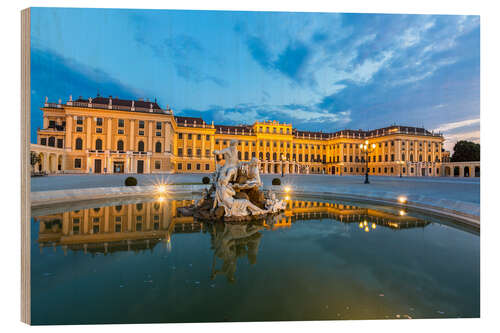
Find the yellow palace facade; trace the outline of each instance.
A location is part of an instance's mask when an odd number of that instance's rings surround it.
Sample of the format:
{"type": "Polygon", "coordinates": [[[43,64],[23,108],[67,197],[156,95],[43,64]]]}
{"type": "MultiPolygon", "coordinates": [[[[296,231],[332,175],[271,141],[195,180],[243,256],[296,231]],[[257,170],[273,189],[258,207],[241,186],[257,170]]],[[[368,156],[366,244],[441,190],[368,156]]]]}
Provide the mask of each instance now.
{"type": "Polygon", "coordinates": [[[272,121],[257,122],[252,125],[231,126],[208,124],[201,118],[175,116],[170,108],[163,109],[154,101],[120,99],[111,97],[81,98],[73,100],[71,96],[67,102],[50,103],[46,100],[42,108],[43,116],[43,127],[37,130],[37,143],[30,148],[40,156],[40,161],[34,165],[34,172],[59,173],[205,173],[214,171],[217,157],[211,153],[229,146],[231,140],[237,139],[240,160],[247,161],[254,157],[259,159],[262,173],[359,175],[364,174],[367,163],[370,174],[393,176],[439,176],[443,174],[442,164],[447,155],[443,148],[444,137],[421,128],[396,125],[368,131],[358,130],[344,130],[331,133],[299,131],[289,124],[272,121]],[[367,141],[372,148],[368,154],[360,146],[367,141]]]}

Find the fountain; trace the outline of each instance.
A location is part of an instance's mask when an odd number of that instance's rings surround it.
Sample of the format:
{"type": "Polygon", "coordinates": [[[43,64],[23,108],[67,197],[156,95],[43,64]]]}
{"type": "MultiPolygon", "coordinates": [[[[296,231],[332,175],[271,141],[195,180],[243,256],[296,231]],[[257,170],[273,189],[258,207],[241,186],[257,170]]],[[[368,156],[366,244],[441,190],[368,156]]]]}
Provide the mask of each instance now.
{"type": "Polygon", "coordinates": [[[223,155],[225,162],[222,166],[217,165],[216,170],[212,175],[212,184],[209,188],[204,190],[201,198],[193,206],[178,208],[179,212],[185,216],[192,216],[201,220],[222,220],[227,222],[234,221],[248,221],[262,219],[270,215],[277,214],[285,209],[286,205],[286,201],[278,199],[273,191],[269,190],[265,191],[261,189],[262,185],[259,173],[259,160],[254,157],[248,162],[239,161],[237,148],[238,140],[231,140],[229,147],[221,150],[214,150],[213,155],[223,155]]]}

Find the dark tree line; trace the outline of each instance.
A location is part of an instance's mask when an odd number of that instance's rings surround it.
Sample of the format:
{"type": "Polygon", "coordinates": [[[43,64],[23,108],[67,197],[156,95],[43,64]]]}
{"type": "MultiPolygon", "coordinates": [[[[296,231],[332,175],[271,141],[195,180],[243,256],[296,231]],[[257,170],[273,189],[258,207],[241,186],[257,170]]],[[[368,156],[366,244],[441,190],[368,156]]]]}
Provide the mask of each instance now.
{"type": "Polygon", "coordinates": [[[451,162],[459,162],[476,161],[480,161],[480,145],[473,142],[467,141],[458,141],[454,147],[454,152],[451,158],[451,162]]]}

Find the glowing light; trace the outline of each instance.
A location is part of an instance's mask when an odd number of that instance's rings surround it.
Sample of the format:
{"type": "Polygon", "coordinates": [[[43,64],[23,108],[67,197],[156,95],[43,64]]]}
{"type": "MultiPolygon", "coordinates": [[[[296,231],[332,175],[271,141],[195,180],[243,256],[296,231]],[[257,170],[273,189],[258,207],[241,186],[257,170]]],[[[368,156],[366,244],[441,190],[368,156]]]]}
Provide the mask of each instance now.
{"type": "Polygon", "coordinates": [[[360,228],[363,228],[363,223],[360,222],[359,225],[360,228]]]}
{"type": "Polygon", "coordinates": [[[372,223],[372,229],[376,229],[376,224],[374,223],[372,223]]]}
{"type": "Polygon", "coordinates": [[[399,196],[398,199],[399,202],[403,204],[407,202],[407,197],[403,196],[399,196]]]}
{"type": "Polygon", "coordinates": [[[400,210],[399,213],[400,216],[405,216],[406,214],[407,213],[403,210],[400,210]]]}
{"type": "Polygon", "coordinates": [[[365,227],[364,231],[367,232],[369,232],[369,227],[367,227],[369,226],[365,227]]]}
{"type": "Polygon", "coordinates": [[[367,221],[365,219],[364,224],[366,227],[367,225],[367,221]]]}
{"type": "Polygon", "coordinates": [[[165,201],[165,197],[162,196],[158,198],[157,201],[160,202],[160,203],[165,201]]]}
{"type": "Polygon", "coordinates": [[[160,193],[165,193],[167,189],[166,185],[158,185],[157,187],[157,191],[160,193]]]}
{"type": "Polygon", "coordinates": [[[287,193],[289,193],[291,190],[290,186],[285,186],[284,191],[287,193]]]}
{"type": "Polygon", "coordinates": [[[286,201],[290,200],[290,198],[291,197],[287,196],[285,198],[286,201]]]}

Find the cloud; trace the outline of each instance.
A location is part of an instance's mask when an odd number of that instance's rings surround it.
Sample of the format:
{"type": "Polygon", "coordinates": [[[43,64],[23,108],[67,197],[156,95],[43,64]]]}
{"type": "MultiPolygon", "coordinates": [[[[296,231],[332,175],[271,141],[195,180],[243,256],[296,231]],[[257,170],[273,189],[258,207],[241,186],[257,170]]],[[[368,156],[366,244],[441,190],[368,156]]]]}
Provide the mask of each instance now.
{"type": "Polygon", "coordinates": [[[475,118],[473,119],[466,120],[455,122],[453,122],[442,124],[438,127],[433,130],[436,132],[447,132],[455,129],[478,124],[480,123],[480,118],[475,118]]]}
{"type": "Polygon", "coordinates": [[[221,65],[221,61],[210,53],[210,51],[204,48],[200,41],[192,36],[182,33],[172,36],[156,39],[150,39],[144,29],[143,25],[147,23],[141,16],[133,16],[132,20],[135,31],[134,39],[141,47],[145,47],[150,49],[155,57],[166,64],[173,65],[176,73],[179,77],[192,82],[211,82],[220,87],[227,87],[227,82],[223,79],[215,75],[207,73],[203,69],[203,61],[207,61],[214,65],[221,65]]]}
{"type": "Polygon", "coordinates": [[[33,143],[36,138],[36,131],[38,127],[42,127],[42,115],[39,109],[44,101],[46,95],[50,101],[56,101],[60,98],[68,98],[71,93],[75,99],[80,95],[86,97],[95,96],[98,92],[103,96],[119,96],[122,98],[135,98],[139,96],[146,96],[145,92],[125,84],[114,78],[104,71],[97,68],[86,66],[71,59],[62,56],[55,52],[45,49],[32,47],[31,52],[31,86],[32,90],[31,101],[31,140],[33,143]]]}
{"type": "Polygon", "coordinates": [[[283,122],[293,122],[295,127],[305,130],[316,130],[315,125],[320,124],[328,124],[328,128],[341,128],[351,121],[351,110],[344,110],[336,112],[331,112],[321,109],[314,105],[300,105],[296,104],[284,105],[266,105],[249,103],[247,104],[242,104],[227,108],[219,106],[213,106],[204,110],[184,109],[179,113],[189,115],[195,115],[203,118],[208,122],[215,121],[216,124],[229,124],[233,125],[246,124],[252,124],[257,121],[270,120],[270,115],[272,115],[272,120],[277,120],[283,122]]]}

